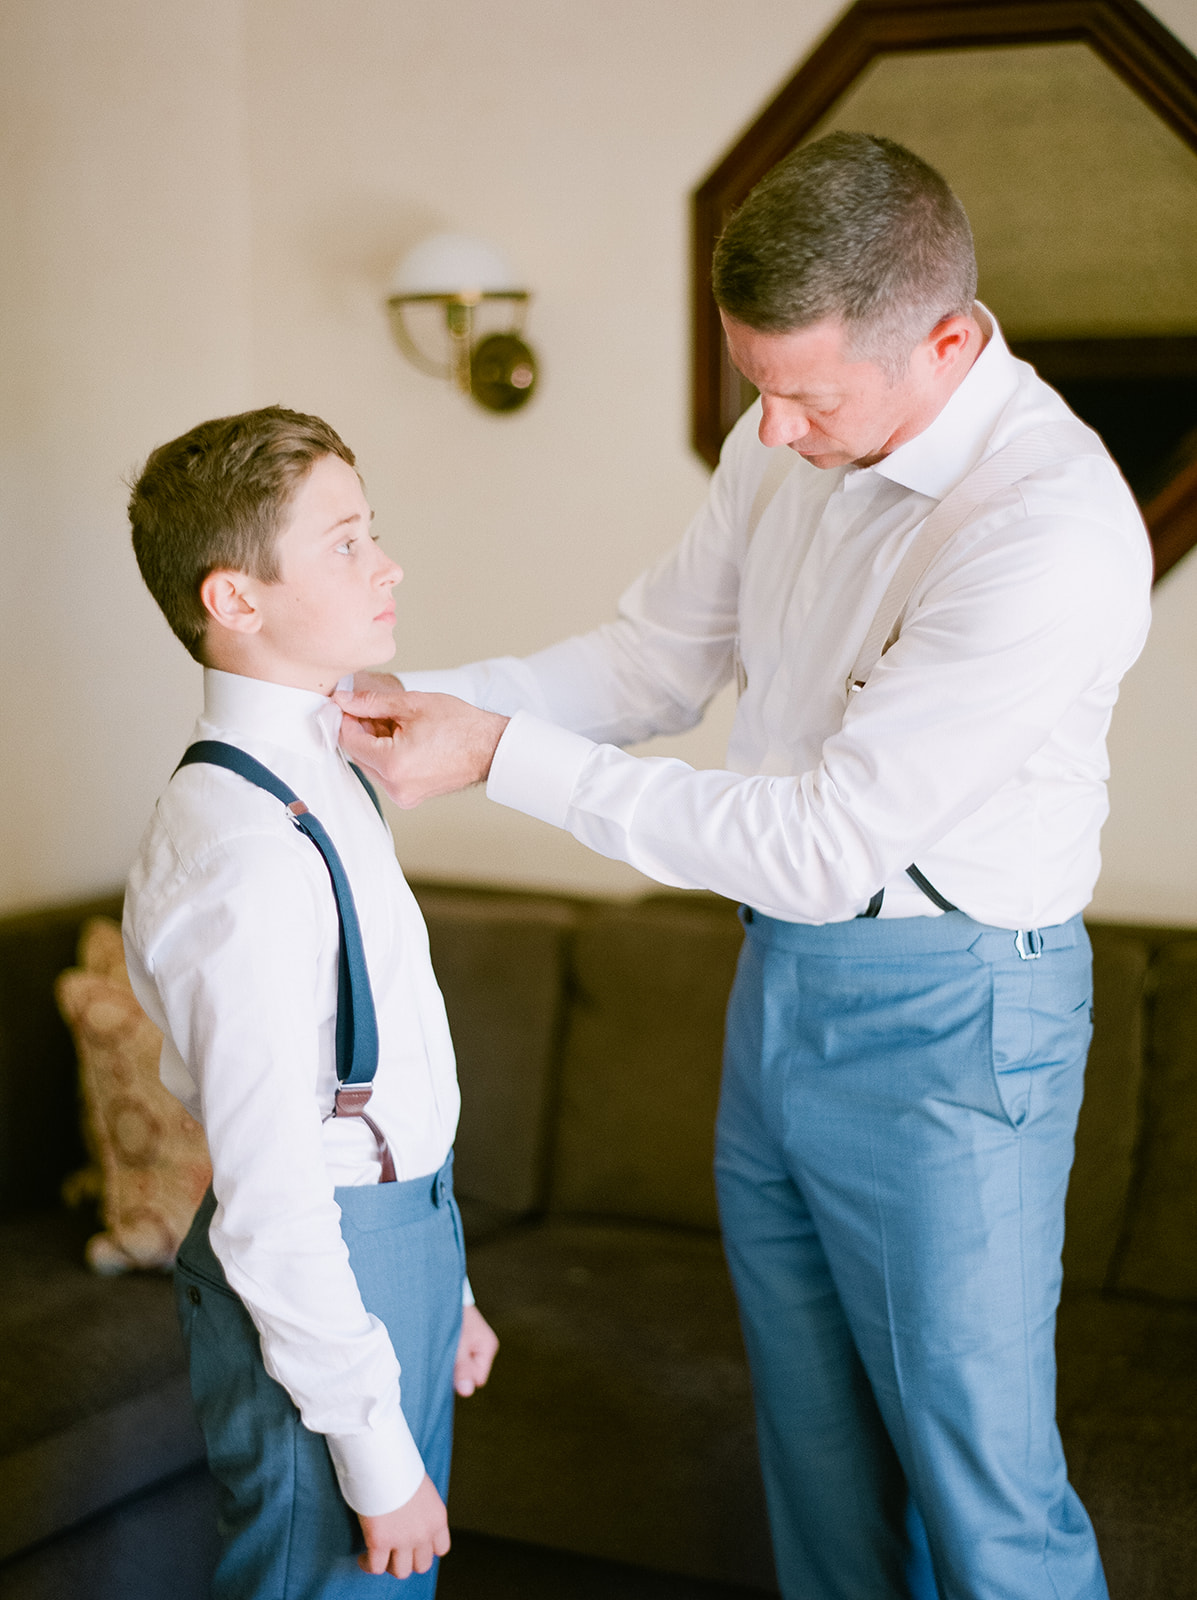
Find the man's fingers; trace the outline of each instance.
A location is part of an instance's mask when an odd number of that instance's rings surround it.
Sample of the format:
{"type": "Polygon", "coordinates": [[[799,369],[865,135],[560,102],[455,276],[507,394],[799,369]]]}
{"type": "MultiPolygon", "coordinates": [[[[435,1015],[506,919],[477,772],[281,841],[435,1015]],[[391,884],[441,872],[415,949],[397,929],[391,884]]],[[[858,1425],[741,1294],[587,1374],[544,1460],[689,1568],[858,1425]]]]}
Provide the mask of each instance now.
{"type": "Polygon", "coordinates": [[[395,717],[400,709],[410,709],[413,703],[411,696],[395,682],[389,690],[366,689],[347,691],[335,691],[333,701],[344,711],[359,717],[366,716],[395,717]]]}
{"type": "Polygon", "coordinates": [[[390,737],[375,732],[368,726],[352,718],[343,719],[340,735],[340,744],[352,759],[371,764],[372,758],[376,757],[384,750],[390,748],[390,737]]]}
{"type": "Polygon", "coordinates": [[[392,698],[373,691],[361,692],[349,692],[337,691],[332,697],[335,703],[346,716],[361,719],[393,717],[393,703],[392,698]]]}

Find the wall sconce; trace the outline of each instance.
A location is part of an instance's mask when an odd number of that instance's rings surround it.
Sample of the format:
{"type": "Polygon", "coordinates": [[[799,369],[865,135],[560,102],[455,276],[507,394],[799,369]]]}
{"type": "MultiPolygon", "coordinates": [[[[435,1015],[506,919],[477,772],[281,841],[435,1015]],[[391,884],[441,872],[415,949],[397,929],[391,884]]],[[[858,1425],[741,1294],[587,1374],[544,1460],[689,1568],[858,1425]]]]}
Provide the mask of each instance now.
{"type": "Polygon", "coordinates": [[[394,338],[407,358],[425,373],[454,381],[458,389],[491,411],[512,411],[524,405],[534,392],[537,375],[536,357],[522,337],[524,316],[530,293],[514,286],[514,275],[501,255],[488,244],[462,235],[439,234],[423,240],[402,259],[391,282],[388,305],[394,338]],[[441,307],[448,339],[448,360],[429,355],[413,338],[406,319],[410,308],[421,306],[441,307]],[[475,343],[475,320],[479,306],[506,303],[512,315],[507,330],[481,335],[475,343]]]}

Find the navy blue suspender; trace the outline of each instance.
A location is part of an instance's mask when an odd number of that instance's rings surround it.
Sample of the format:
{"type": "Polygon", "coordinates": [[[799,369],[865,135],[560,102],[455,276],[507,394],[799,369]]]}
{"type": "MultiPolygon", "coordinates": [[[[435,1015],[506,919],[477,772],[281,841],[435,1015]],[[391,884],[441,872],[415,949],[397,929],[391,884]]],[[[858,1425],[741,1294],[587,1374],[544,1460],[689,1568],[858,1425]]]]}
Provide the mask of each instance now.
{"type": "MultiPolygon", "coordinates": [[[[221,741],[201,740],[188,747],[176,769],[198,763],[222,767],[271,794],[284,804],[293,824],[310,839],[322,856],[330,876],[339,922],[339,950],[336,1031],[336,1067],[339,1085],[332,1115],[360,1116],[371,1128],[379,1145],[383,1182],[396,1180],[394,1164],[382,1132],[365,1112],[378,1064],[379,1045],[376,1014],[358,918],[348,878],[331,836],[300,798],[269,769],[237,747],[221,741]]],[[[362,773],[354,769],[377,810],[381,812],[376,794],[362,773]]]]}
{"type": "MultiPolygon", "coordinates": [[[[956,911],[957,907],[942,896],[916,866],[912,864],[906,870],[907,874],[921,891],[941,910],[945,912],[956,911]]],[[[878,916],[884,899],[884,888],[872,897],[866,910],[858,915],[864,918],[874,918],[878,916]]]]}

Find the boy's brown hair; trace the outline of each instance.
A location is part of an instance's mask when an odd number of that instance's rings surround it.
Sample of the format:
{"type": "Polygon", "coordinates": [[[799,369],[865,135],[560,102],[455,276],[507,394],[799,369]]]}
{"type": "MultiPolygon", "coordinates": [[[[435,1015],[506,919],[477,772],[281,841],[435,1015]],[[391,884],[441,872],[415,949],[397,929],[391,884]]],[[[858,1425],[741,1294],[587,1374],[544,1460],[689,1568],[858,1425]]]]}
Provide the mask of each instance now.
{"type": "Polygon", "coordinates": [[[143,579],[177,637],[200,662],[209,618],[199,595],[207,574],[219,570],[240,571],[267,583],[279,580],[276,544],[290,500],[314,464],[325,455],[336,455],[354,468],[355,456],[331,427],[319,418],[274,406],[205,422],[153,451],[133,486],[129,506],[134,552],[143,579]]]}

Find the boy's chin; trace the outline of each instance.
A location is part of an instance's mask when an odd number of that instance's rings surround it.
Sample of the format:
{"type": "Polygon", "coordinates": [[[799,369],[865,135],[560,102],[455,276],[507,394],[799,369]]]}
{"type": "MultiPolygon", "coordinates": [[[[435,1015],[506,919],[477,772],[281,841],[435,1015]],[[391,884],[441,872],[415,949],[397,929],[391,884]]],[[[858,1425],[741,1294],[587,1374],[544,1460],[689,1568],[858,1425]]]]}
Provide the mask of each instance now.
{"type": "Polygon", "coordinates": [[[369,653],[368,658],[364,656],[345,668],[344,675],[350,675],[361,672],[385,670],[388,663],[394,660],[398,649],[392,638],[384,643],[376,642],[375,646],[369,653]]]}

